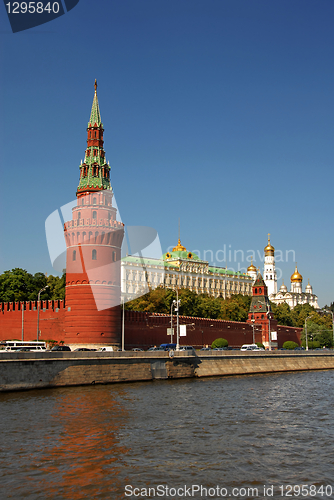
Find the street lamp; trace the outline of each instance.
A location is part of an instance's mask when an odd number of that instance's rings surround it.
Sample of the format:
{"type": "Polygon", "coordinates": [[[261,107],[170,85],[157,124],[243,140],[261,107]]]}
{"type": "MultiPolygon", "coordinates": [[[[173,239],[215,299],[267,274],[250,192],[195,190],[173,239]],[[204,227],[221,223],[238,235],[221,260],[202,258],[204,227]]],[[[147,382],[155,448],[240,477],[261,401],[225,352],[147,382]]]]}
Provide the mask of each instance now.
{"type": "Polygon", "coordinates": [[[330,313],[332,315],[332,319],[333,335],[333,350],[334,348],[334,316],[333,311],[332,311],[328,309],[323,309],[326,313],[330,313]]]}
{"type": "Polygon", "coordinates": [[[255,324],[254,313],[252,316],[251,323],[252,321],[253,335],[253,344],[255,344],[255,334],[254,330],[255,326],[254,322],[255,324]]]}
{"type": "Polygon", "coordinates": [[[306,346],[306,351],[308,351],[309,350],[308,345],[308,341],[307,326],[307,319],[311,318],[311,316],[307,316],[309,317],[306,317],[305,322],[305,330],[306,346]]]}
{"type": "Polygon", "coordinates": [[[39,321],[40,303],[40,294],[48,288],[50,287],[47,285],[39,291],[38,296],[38,302],[37,319],[37,342],[39,339],[39,321]]]}
{"type": "Polygon", "coordinates": [[[175,301],[176,300],[173,300],[171,306],[171,343],[173,343],[173,308],[175,301]]]}
{"type": "Polygon", "coordinates": [[[179,308],[181,301],[182,300],[178,299],[178,288],[176,289],[176,293],[177,297],[175,302],[175,300],[173,300],[173,303],[175,307],[175,312],[177,312],[177,323],[176,330],[177,340],[176,349],[178,352],[180,348],[179,343],[179,308]]]}
{"type": "Polygon", "coordinates": [[[268,318],[269,324],[268,326],[269,330],[269,351],[273,350],[272,349],[271,342],[271,336],[270,319],[270,305],[271,304],[267,303],[267,312],[266,314],[268,318]]]}

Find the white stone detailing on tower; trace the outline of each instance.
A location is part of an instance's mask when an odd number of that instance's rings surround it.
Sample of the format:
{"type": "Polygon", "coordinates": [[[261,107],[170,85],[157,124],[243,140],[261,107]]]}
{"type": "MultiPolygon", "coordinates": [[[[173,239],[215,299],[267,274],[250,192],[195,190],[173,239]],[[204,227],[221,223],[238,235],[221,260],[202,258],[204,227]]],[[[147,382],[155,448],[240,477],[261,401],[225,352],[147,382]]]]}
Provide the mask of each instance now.
{"type": "Polygon", "coordinates": [[[268,296],[272,295],[277,293],[277,276],[275,268],[275,259],[274,255],[275,249],[270,242],[270,233],[268,233],[268,243],[264,250],[265,254],[264,271],[263,278],[267,287],[268,291],[268,296]]]}

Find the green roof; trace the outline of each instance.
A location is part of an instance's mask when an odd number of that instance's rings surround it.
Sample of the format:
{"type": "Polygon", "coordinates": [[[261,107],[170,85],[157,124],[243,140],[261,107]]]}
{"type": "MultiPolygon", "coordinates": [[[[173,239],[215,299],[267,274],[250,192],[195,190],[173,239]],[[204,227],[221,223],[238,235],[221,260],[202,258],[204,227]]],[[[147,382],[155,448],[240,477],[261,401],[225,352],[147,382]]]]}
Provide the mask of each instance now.
{"type": "Polygon", "coordinates": [[[209,272],[214,273],[222,274],[242,276],[248,277],[248,275],[239,271],[233,271],[229,269],[217,267],[209,267],[209,272]]]}
{"type": "Polygon", "coordinates": [[[201,260],[195,253],[186,251],[177,251],[167,252],[161,257],[165,260],[180,259],[195,260],[199,261],[201,260]]]}
{"type": "Polygon", "coordinates": [[[165,262],[164,260],[160,259],[155,259],[143,258],[135,256],[127,256],[122,258],[122,262],[139,264],[143,265],[167,267],[178,267],[174,264],[170,262],[165,262]]]}

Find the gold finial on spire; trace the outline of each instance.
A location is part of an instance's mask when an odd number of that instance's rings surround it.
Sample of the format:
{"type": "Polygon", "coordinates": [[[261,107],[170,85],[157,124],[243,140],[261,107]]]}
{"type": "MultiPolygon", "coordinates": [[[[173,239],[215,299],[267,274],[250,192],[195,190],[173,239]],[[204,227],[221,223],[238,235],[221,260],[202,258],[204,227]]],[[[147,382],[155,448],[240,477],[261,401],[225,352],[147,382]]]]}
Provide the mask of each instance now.
{"type": "Polygon", "coordinates": [[[97,80],[95,79],[94,87],[95,89],[95,94],[97,91],[97,80]]]}
{"type": "Polygon", "coordinates": [[[297,261],[296,264],[295,271],[291,276],[291,282],[293,282],[302,283],[303,279],[302,275],[298,272],[297,265],[297,261]]]}
{"type": "Polygon", "coordinates": [[[180,235],[180,219],[179,217],[179,222],[178,227],[179,225],[178,232],[178,242],[177,246],[173,248],[173,252],[176,251],[186,251],[186,249],[182,244],[181,246],[180,235]]]}
{"type": "Polygon", "coordinates": [[[274,256],[275,248],[271,245],[270,240],[270,233],[268,233],[268,243],[266,247],[264,248],[265,256],[274,256]]]}
{"type": "Polygon", "coordinates": [[[253,265],[253,256],[251,256],[251,265],[247,268],[247,272],[257,272],[257,268],[253,265]]]}

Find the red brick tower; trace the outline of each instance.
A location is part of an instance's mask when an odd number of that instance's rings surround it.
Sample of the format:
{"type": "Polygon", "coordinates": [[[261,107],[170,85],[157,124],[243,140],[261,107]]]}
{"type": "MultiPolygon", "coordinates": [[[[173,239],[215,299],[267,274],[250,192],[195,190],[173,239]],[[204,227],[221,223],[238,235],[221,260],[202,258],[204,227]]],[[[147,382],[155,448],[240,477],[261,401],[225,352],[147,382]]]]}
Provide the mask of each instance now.
{"type": "Polygon", "coordinates": [[[273,332],[277,332],[277,320],[274,319],[269,300],[267,287],[260,273],[258,271],[257,277],[252,287],[252,299],[248,316],[247,323],[255,323],[262,326],[262,342],[266,348],[277,348],[277,340],[272,340],[269,343],[269,330],[272,336],[274,336],[273,332]]]}
{"type": "Polygon", "coordinates": [[[119,344],[121,327],[120,304],[121,289],[120,284],[120,270],[121,248],[124,232],[124,225],[116,220],[116,210],[112,205],[113,192],[110,183],[110,166],[106,163],[103,145],[103,130],[97,96],[97,84],[95,79],[95,93],[88,128],[87,146],[84,163],[80,164],[80,179],[77,191],[77,204],[72,210],[72,220],[65,223],[64,228],[67,248],[66,267],[66,288],[65,341],[69,343],[95,343],[119,344]]]}

